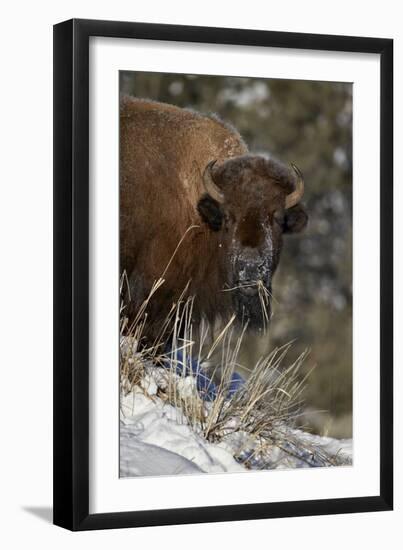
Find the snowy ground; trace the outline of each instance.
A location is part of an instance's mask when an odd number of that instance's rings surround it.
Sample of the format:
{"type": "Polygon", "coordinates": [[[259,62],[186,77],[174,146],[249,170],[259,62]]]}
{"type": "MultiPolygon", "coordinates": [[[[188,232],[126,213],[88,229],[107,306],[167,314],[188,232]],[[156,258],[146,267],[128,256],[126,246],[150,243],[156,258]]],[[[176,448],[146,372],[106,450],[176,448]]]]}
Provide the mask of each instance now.
{"type": "Polygon", "coordinates": [[[121,477],[140,475],[166,475],[176,473],[187,474],[185,473],[204,472],[215,473],[241,471],[246,469],[234,459],[231,448],[222,443],[213,444],[208,442],[194,431],[178,409],[164,402],[155,395],[145,396],[141,389],[136,388],[122,399],[121,404],[120,459],[121,477]]]}
{"type": "MultiPolygon", "coordinates": [[[[239,432],[228,435],[217,442],[208,442],[196,426],[191,426],[180,408],[172,406],[158,396],[158,385],[152,375],[148,376],[146,381],[146,392],[144,387],[135,386],[129,393],[121,396],[120,463],[120,477],[182,474],[234,472],[247,471],[251,469],[271,469],[322,466],[328,465],[312,458],[317,450],[331,457],[337,457],[337,465],[350,465],[352,460],[352,440],[338,440],[316,436],[298,430],[284,428],[287,432],[281,448],[275,445],[266,446],[264,455],[255,456],[251,459],[256,443],[252,441],[247,433],[239,432]],[[293,442],[303,442],[306,450],[301,454],[299,445],[295,446],[293,442]]],[[[191,376],[183,380],[183,391],[191,391],[191,376]]]]}

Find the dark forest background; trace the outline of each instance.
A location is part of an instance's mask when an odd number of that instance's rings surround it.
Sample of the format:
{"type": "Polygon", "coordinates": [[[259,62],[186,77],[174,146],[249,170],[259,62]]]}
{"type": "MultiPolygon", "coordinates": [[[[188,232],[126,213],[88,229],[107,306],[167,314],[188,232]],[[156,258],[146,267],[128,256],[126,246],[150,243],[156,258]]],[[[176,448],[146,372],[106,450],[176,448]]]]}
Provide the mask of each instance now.
{"type": "Polygon", "coordinates": [[[305,364],[306,369],[316,366],[310,375],[305,393],[306,409],[302,422],[307,424],[316,432],[337,437],[350,437],[352,433],[352,85],[344,83],[171,74],[120,72],[120,92],[195,109],[203,113],[215,112],[223,119],[233,124],[242,135],[251,152],[266,152],[285,163],[294,162],[302,171],[305,178],[305,195],[304,200],[310,219],[307,230],[299,236],[290,236],[285,241],[280,266],[274,278],[274,312],[268,336],[264,340],[247,342],[250,362],[260,353],[294,340],[289,356],[290,361],[306,348],[311,350],[305,364]]]}

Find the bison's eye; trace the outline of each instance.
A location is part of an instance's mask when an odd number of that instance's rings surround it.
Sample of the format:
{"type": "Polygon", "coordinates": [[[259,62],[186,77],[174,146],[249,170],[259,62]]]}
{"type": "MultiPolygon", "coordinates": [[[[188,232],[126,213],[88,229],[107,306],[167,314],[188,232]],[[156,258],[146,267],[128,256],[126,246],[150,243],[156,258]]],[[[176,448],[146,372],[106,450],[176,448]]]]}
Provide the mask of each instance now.
{"type": "Polygon", "coordinates": [[[284,210],[276,210],[273,215],[273,219],[280,228],[283,229],[284,225],[285,217],[284,210]]]}

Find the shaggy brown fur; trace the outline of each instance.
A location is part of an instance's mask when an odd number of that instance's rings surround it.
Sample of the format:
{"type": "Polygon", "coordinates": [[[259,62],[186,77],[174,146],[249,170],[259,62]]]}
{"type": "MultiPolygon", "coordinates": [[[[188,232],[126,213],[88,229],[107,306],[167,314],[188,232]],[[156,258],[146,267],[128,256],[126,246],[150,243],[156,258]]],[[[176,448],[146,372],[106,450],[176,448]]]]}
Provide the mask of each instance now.
{"type": "MultiPolygon", "coordinates": [[[[121,101],[120,126],[120,258],[121,268],[128,276],[131,300],[127,313],[130,319],[147,296],[154,282],[162,275],[165,281],[148,308],[148,331],[151,336],[155,335],[171,306],[190,281],[189,295],[195,296],[194,318],[197,322],[203,315],[212,323],[217,317],[226,318],[234,309],[234,302],[230,292],[222,292],[237,281],[234,265],[235,248],[263,254],[264,224],[270,225],[273,242],[271,273],[276,269],[281,246],[281,233],[288,230],[284,210],[285,198],[294,188],[294,179],[290,171],[279,164],[259,156],[249,155],[245,144],[238,133],[215,117],[210,117],[173,106],[124,96],[121,101]],[[214,170],[214,181],[224,192],[225,204],[219,204],[206,194],[202,176],[205,167],[211,160],[217,160],[214,170]]],[[[306,214],[298,206],[293,209],[296,220],[293,225],[305,226],[306,214]]]]}

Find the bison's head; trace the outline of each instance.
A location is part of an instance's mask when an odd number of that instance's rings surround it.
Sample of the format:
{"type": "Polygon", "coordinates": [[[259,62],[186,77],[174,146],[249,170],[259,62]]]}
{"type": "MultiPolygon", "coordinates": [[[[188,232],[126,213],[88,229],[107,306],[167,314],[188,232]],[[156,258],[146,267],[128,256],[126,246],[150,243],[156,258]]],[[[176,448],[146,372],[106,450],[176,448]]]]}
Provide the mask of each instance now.
{"type": "Polygon", "coordinates": [[[301,231],[305,227],[308,217],[300,202],[304,189],[302,175],[293,164],[293,171],[273,160],[269,160],[261,156],[246,155],[228,160],[219,165],[214,161],[210,162],[204,170],[203,179],[206,192],[198,202],[198,211],[204,221],[218,237],[221,268],[224,274],[224,289],[231,293],[233,303],[239,319],[245,322],[252,328],[261,328],[271,316],[272,279],[279,262],[283,234],[301,231]]]}

